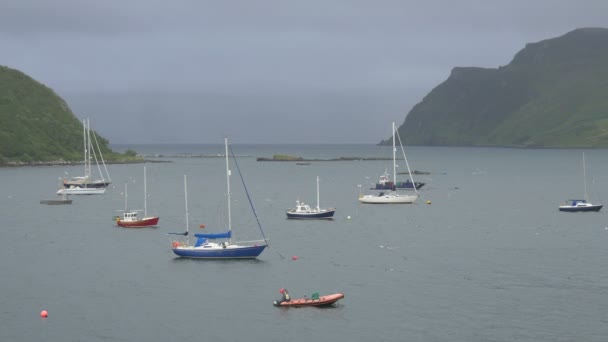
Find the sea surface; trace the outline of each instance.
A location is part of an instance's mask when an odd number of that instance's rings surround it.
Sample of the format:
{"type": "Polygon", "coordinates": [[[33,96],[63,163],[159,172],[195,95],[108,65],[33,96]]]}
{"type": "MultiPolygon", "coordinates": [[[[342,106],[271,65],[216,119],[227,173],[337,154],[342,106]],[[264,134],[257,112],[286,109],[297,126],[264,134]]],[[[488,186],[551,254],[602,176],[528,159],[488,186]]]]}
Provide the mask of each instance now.
{"type": "MultiPolygon", "coordinates": [[[[131,148],[145,155],[164,155],[147,164],[147,211],[161,216],[158,228],[128,229],[117,227],[112,219],[125,206],[123,185],[128,184],[128,206],[143,210],[143,164],[108,165],[113,184],[105,195],[73,196],[73,205],[53,206],[38,204],[41,199],[54,198],[61,177],[83,175],[83,166],[0,168],[0,341],[504,341],[608,341],[608,207],[597,213],[562,213],[556,208],[568,198],[584,197],[582,150],[524,150],[520,149],[407,147],[406,152],[410,168],[432,174],[415,176],[414,180],[425,182],[417,203],[409,205],[360,205],[356,198],[392,166],[391,161],[329,161],[300,165],[290,162],[257,162],[255,158],[287,153],[305,158],[368,157],[391,157],[391,148],[367,145],[233,145],[234,154],[270,247],[256,260],[216,261],[178,259],[170,250],[172,238],[165,233],[186,231],[184,175],[187,175],[189,226],[190,232],[218,232],[227,228],[225,164],[222,145],[113,146],[117,150],[131,148]],[[275,308],[272,303],[286,287],[294,297],[343,292],[346,296],[333,308],[275,308]],[[334,221],[287,221],[284,211],[300,200],[316,206],[316,176],[320,177],[320,207],[337,207],[334,221]],[[210,157],[174,157],[186,153],[210,157]],[[40,318],[41,310],[48,310],[49,318],[40,318]]],[[[231,160],[233,232],[237,239],[259,238],[261,234],[255,222],[235,166],[231,160]]],[[[605,204],[608,197],[608,150],[585,150],[587,186],[591,201],[605,204]]],[[[406,170],[401,160],[398,171],[406,170]]]]}

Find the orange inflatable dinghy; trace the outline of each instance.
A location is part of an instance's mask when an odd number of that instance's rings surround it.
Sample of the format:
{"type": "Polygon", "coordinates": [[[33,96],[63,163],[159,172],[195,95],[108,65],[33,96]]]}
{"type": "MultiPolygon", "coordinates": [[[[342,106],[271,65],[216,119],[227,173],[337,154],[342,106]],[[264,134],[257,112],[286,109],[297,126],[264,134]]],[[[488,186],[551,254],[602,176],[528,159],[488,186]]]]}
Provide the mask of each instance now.
{"type": "Polygon", "coordinates": [[[336,293],[334,294],[326,295],[310,298],[300,298],[292,299],[288,302],[284,302],[274,301],[274,306],[289,307],[316,306],[328,306],[333,304],[344,297],[344,293],[336,293]]]}

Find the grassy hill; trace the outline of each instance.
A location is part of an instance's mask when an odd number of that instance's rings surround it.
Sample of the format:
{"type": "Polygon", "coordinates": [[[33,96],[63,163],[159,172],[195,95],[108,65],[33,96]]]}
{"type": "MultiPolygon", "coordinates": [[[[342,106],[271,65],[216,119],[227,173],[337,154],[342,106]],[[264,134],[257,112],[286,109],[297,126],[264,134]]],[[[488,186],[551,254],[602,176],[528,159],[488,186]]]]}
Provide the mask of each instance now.
{"type": "MultiPolygon", "coordinates": [[[[19,71],[0,65],[0,165],[10,162],[23,162],[27,163],[57,161],[80,161],[84,158],[83,153],[83,130],[81,121],[75,117],[66,103],[52,90],[19,71]]],[[[95,135],[106,160],[124,160],[134,157],[113,153],[108,146],[108,141],[92,131],[95,135]]]]}
{"type": "MultiPolygon", "coordinates": [[[[414,145],[537,147],[543,148],[608,147],[608,29],[598,28],[586,28],[572,31],[560,37],[530,44],[516,54],[511,63],[496,69],[474,68],[454,68],[446,81],[436,87],[418,104],[414,106],[399,129],[399,133],[405,144],[414,145]]],[[[381,143],[391,144],[390,138],[381,143]]]]}

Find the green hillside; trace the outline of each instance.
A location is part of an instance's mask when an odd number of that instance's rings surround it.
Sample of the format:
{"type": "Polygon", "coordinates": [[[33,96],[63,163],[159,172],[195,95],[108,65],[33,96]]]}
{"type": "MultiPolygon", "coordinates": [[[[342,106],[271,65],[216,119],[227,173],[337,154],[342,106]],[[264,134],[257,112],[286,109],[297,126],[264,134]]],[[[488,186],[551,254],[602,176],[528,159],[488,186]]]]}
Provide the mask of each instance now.
{"type": "MultiPolygon", "coordinates": [[[[19,71],[0,65],[0,165],[10,162],[22,162],[79,161],[83,160],[83,129],[81,121],[75,117],[66,103],[52,90],[19,71]]],[[[97,139],[105,159],[110,160],[123,159],[127,157],[114,153],[109,149],[107,140],[96,134],[97,139]]]]}
{"type": "MultiPolygon", "coordinates": [[[[413,145],[536,147],[543,148],[608,147],[608,29],[598,28],[586,28],[572,31],[560,37],[529,44],[515,56],[511,63],[497,69],[473,68],[454,68],[448,79],[434,89],[407,114],[404,124],[399,127],[399,133],[404,144],[413,145]]],[[[390,143],[390,138],[381,143],[390,143]]]]}

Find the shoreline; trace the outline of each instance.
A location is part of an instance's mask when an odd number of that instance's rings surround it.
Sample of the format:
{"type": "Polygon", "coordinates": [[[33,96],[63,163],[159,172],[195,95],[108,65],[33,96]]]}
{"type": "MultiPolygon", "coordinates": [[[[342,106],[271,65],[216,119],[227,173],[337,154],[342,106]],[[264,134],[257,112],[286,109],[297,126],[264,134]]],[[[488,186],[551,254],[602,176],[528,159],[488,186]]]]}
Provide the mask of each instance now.
{"type": "MultiPolygon", "coordinates": [[[[27,162],[23,162],[11,161],[4,164],[0,164],[0,168],[25,167],[31,167],[54,166],[73,166],[82,165],[85,163],[82,161],[78,162],[72,161],[49,161],[27,162]]],[[[130,164],[153,163],[170,163],[173,161],[165,160],[154,160],[145,159],[141,160],[117,161],[107,161],[104,163],[108,165],[125,164],[130,164]]]]}

